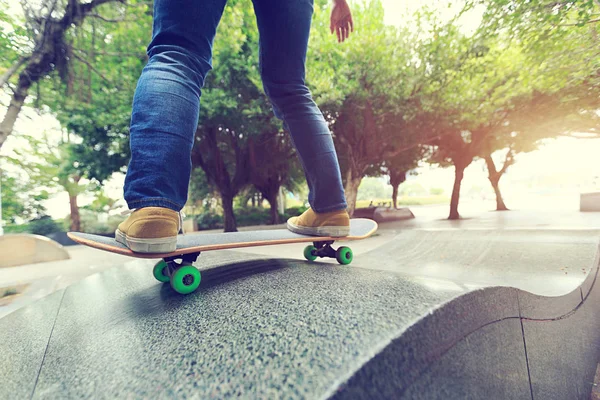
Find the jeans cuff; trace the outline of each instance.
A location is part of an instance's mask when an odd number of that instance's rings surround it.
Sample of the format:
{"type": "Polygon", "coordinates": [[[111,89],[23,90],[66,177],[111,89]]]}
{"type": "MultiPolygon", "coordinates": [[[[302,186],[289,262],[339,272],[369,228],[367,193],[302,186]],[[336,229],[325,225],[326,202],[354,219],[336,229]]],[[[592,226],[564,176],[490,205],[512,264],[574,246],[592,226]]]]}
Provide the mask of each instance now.
{"type": "Polygon", "coordinates": [[[159,207],[168,208],[178,212],[184,207],[168,199],[164,198],[148,198],[144,199],[128,201],[127,202],[129,209],[137,209],[147,207],[159,207]]]}
{"type": "Polygon", "coordinates": [[[347,204],[346,202],[342,202],[331,206],[323,207],[316,209],[311,203],[311,208],[317,213],[323,213],[335,211],[343,210],[347,209],[347,204]]]}

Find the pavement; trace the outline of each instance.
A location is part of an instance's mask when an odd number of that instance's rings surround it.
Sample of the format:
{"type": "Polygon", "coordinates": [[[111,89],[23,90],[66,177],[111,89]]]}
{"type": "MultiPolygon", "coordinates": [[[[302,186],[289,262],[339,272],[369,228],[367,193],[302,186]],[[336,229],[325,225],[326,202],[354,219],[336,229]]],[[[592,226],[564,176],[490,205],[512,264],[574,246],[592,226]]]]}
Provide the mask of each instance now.
{"type": "Polygon", "coordinates": [[[312,263],[302,260],[302,245],[273,246],[202,254],[198,264],[204,278],[199,290],[190,296],[179,296],[151,277],[152,260],[134,260],[77,246],[69,249],[73,258],[67,262],[0,270],[0,282],[53,282],[43,298],[20,306],[0,319],[0,398],[229,398],[389,398],[426,399],[481,398],[588,399],[600,354],[600,290],[597,285],[600,214],[554,209],[519,210],[503,213],[471,208],[460,221],[445,221],[446,207],[414,207],[415,220],[381,224],[377,236],[351,244],[356,256],[350,268],[327,261],[312,263]]]}

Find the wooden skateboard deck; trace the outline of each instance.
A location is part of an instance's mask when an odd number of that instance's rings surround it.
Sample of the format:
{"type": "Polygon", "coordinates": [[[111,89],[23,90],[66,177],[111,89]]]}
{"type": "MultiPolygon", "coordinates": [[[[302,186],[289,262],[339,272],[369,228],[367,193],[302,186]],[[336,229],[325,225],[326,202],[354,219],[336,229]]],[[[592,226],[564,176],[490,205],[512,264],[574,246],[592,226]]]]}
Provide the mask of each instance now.
{"type": "Polygon", "coordinates": [[[132,257],[154,259],[171,257],[190,253],[269,245],[296,243],[302,243],[332,241],[345,241],[365,239],[373,234],[377,229],[377,223],[369,219],[351,219],[350,236],[339,238],[310,236],[293,233],[286,229],[250,231],[226,233],[192,233],[178,236],[178,242],[176,251],[167,253],[135,253],[122,244],[117,242],[114,238],[77,232],[69,232],[68,236],[76,242],[93,248],[132,257]]]}
{"type": "Polygon", "coordinates": [[[351,219],[349,235],[341,238],[301,235],[285,229],[249,231],[226,233],[195,233],[178,236],[176,251],[167,253],[135,253],[111,237],[69,231],[68,236],[76,242],[93,248],[136,258],[156,259],[163,258],[155,265],[153,273],[155,278],[162,282],[170,282],[173,289],[179,293],[186,294],[193,292],[198,286],[200,282],[200,273],[192,264],[202,252],[216,250],[220,250],[269,245],[297,243],[314,243],[304,249],[304,255],[306,259],[312,261],[319,257],[335,258],[341,264],[349,264],[352,260],[353,256],[350,248],[343,246],[335,250],[331,246],[335,240],[348,241],[364,239],[370,236],[376,231],[378,226],[376,222],[371,219],[351,219]]]}

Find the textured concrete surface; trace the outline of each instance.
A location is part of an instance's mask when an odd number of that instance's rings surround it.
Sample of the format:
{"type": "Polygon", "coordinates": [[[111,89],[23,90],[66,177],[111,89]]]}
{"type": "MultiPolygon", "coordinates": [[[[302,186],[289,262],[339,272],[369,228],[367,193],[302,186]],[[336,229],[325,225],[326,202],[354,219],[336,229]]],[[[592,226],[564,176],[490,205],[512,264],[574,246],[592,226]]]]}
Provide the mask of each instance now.
{"type": "Polygon", "coordinates": [[[265,274],[256,273],[240,278],[232,274],[207,274],[203,291],[187,297],[176,296],[165,286],[158,286],[143,267],[112,270],[85,280],[66,291],[35,391],[35,398],[121,398],[133,393],[134,397],[164,397],[194,395],[198,398],[239,396],[257,398],[274,398],[284,393],[295,398],[318,398],[341,376],[351,373],[357,361],[371,358],[373,348],[364,344],[385,342],[444,298],[443,294],[431,292],[390,273],[327,266],[260,261],[243,267],[268,268],[265,274]]]}
{"type": "Polygon", "coordinates": [[[132,261],[131,258],[115,254],[102,252],[82,246],[70,246],[65,248],[69,253],[71,259],[6,268],[0,268],[0,287],[4,288],[17,286],[23,284],[29,284],[25,292],[10,304],[5,306],[0,306],[0,318],[64,288],[89,276],[111,268],[117,268],[132,261]]]}
{"type": "Polygon", "coordinates": [[[69,255],[62,245],[43,236],[28,234],[9,234],[0,236],[0,254],[3,254],[0,258],[0,268],[11,267],[22,265],[69,259],[69,255]]]}
{"type": "MultiPolygon", "coordinates": [[[[460,341],[420,376],[414,382],[402,395],[403,398],[414,399],[525,399],[531,398],[527,367],[521,331],[521,325],[518,319],[511,318],[486,325],[460,341]]],[[[397,393],[388,398],[398,398],[397,393]]]]}
{"type": "Polygon", "coordinates": [[[9,400],[27,398],[32,396],[56,318],[64,291],[58,291],[20,312],[11,314],[2,319],[0,325],[0,399],[9,400]]]}
{"type": "Polygon", "coordinates": [[[53,295],[0,319],[0,351],[10,347],[8,367],[0,370],[2,381],[20,382],[18,386],[0,386],[0,398],[163,398],[344,398],[479,398],[484,394],[490,398],[586,398],[590,392],[599,352],[600,335],[597,272],[598,231],[476,230],[454,231],[400,232],[355,259],[351,267],[272,258],[235,252],[212,252],[201,255],[202,283],[199,291],[189,296],[180,296],[151,278],[152,260],[137,260],[86,278],[53,295]],[[502,287],[503,275],[528,281],[539,293],[527,293],[520,288],[502,287]],[[497,270],[494,280],[479,276],[478,269],[497,270]],[[6,339],[16,331],[22,337],[6,339]],[[462,261],[465,272],[457,272],[462,261]],[[444,267],[453,274],[444,276],[444,267]]]}

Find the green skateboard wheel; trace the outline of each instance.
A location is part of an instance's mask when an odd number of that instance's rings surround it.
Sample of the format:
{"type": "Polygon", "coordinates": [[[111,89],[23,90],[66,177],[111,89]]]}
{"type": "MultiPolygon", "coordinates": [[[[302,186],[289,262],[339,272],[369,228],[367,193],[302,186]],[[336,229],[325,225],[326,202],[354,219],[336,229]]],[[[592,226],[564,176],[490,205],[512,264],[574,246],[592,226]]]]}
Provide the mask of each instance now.
{"type": "Polygon", "coordinates": [[[165,283],[170,281],[169,277],[166,273],[167,263],[163,260],[161,260],[154,266],[153,271],[153,276],[159,281],[165,283]]]}
{"type": "Polygon", "coordinates": [[[312,261],[316,260],[317,256],[313,253],[317,250],[315,246],[311,245],[307,246],[306,246],[304,250],[304,256],[307,260],[312,261]]]}
{"type": "Polygon", "coordinates": [[[198,269],[191,265],[184,265],[177,269],[173,274],[170,281],[171,287],[177,292],[181,294],[188,294],[196,290],[200,283],[201,279],[201,275],[198,269]]]}
{"type": "Polygon", "coordinates": [[[336,252],[336,258],[339,263],[343,265],[347,265],[351,263],[353,259],[353,255],[352,251],[349,247],[341,246],[336,252]]]}

